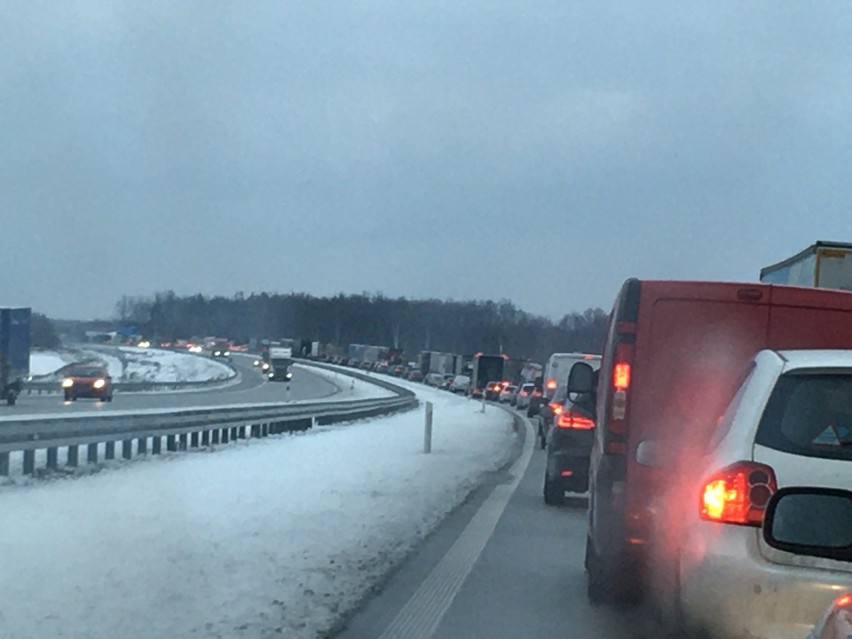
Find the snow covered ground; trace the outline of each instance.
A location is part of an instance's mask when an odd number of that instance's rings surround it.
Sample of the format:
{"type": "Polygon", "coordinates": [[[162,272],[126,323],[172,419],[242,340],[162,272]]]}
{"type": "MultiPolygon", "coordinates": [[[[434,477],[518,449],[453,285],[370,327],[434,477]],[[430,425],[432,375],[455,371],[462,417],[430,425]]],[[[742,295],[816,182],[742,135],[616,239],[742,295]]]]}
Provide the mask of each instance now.
{"type": "Polygon", "coordinates": [[[159,383],[182,382],[193,382],[230,379],[236,375],[229,366],[209,358],[188,353],[130,347],[105,348],[91,347],[80,347],[56,351],[34,351],[29,359],[32,376],[50,375],[69,363],[76,361],[99,360],[105,365],[114,381],[123,382],[154,382],[159,383]]]}
{"type": "Polygon", "coordinates": [[[118,467],[78,479],[2,488],[3,507],[0,522],[0,610],[0,637],[158,638],[163,637],[283,637],[297,639],[320,637],[348,610],[474,487],[482,472],[498,468],[505,461],[514,438],[509,415],[492,406],[482,415],[478,403],[413,384],[421,398],[435,405],[433,454],[422,455],[423,410],[347,425],[231,445],[216,452],[168,455],[118,467]]]}

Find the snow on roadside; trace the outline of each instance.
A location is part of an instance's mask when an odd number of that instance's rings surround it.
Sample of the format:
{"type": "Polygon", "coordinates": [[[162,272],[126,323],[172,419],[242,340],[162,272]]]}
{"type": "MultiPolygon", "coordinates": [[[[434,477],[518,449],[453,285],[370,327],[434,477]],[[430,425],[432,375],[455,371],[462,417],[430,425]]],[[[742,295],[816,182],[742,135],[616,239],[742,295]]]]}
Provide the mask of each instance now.
{"type": "Polygon", "coordinates": [[[132,347],[81,347],[55,351],[34,351],[30,357],[31,375],[36,376],[50,375],[71,362],[99,360],[106,366],[111,377],[117,382],[150,382],[159,383],[182,382],[196,382],[216,380],[226,380],[234,377],[234,371],[227,365],[209,358],[189,353],[184,353],[155,349],[147,349],[132,347]]]}
{"type": "Polygon", "coordinates": [[[119,351],[124,359],[123,381],[164,382],[173,382],[223,380],[233,377],[234,373],[230,367],[218,361],[194,354],[132,347],[120,347],[119,351]]]}
{"type": "Polygon", "coordinates": [[[30,355],[30,375],[37,376],[48,375],[58,370],[72,361],[67,354],[62,354],[55,351],[33,351],[30,355]]]}
{"type": "Polygon", "coordinates": [[[59,481],[3,490],[4,507],[0,519],[0,573],[16,577],[0,581],[0,636],[31,637],[145,638],[164,637],[284,637],[302,639],[321,637],[476,485],[481,473],[501,466],[514,440],[510,417],[498,408],[479,413],[479,404],[420,386],[417,394],[435,405],[433,454],[422,455],[423,410],[291,436],[276,437],[225,447],[212,455],[201,453],[154,458],[71,481],[59,481]]]}
{"type": "Polygon", "coordinates": [[[339,387],[340,392],[334,396],[334,400],[366,399],[380,398],[394,396],[395,393],[376,385],[323,368],[294,364],[294,373],[300,369],[308,371],[312,375],[324,378],[339,387]]]}

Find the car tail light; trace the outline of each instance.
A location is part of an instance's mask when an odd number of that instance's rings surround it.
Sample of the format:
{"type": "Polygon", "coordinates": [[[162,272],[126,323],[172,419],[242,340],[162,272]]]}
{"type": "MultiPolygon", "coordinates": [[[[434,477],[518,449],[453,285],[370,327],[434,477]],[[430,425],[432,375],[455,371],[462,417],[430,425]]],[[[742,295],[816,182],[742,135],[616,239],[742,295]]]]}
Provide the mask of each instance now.
{"type": "Polygon", "coordinates": [[[589,430],[593,429],[595,425],[594,421],[591,419],[571,410],[568,410],[561,413],[557,421],[557,427],[566,429],[589,430]]]}
{"type": "Polygon", "coordinates": [[[546,389],[549,390],[556,390],[557,386],[557,381],[554,379],[548,379],[546,383],[546,389]]]}
{"type": "Polygon", "coordinates": [[[629,390],[631,378],[631,366],[629,362],[620,361],[615,364],[613,368],[613,387],[619,391],[624,391],[629,390]]]}
{"type": "Polygon", "coordinates": [[[743,461],[727,466],[708,478],[703,485],[700,497],[700,518],[713,522],[754,526],[761,526],[765,509],[772,495],[777,489],[777,482],[773,469],[767,465],[748,461],[743,461]]]}
{"type": "Polygon", "coordinates": [[[548,405],[554,415],[560,415],[564,408],[562,404],[555,402],[550,402],[548,405]]]}

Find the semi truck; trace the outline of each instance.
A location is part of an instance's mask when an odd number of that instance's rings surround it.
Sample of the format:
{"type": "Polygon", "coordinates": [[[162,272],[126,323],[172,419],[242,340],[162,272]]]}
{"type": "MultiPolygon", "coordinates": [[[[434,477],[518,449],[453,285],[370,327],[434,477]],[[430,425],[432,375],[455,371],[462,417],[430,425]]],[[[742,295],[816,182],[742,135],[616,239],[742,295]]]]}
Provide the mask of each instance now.
{"type": "Polygon", "coordinates": [[[764,283],[809,287],[837,289],[852,291],[852,244],[826,241],[818,241],[799,253],[778,263],[763,268],[760,272],[760,281],[764,283]]]}
{"type": "Polygon", "coordinates": [[[504,368],[506,360],[505,356],[501,355],[486,355],[479,353],[474,356],[470,389],[472,393],[476,393],[483,392],[486,385],[491,381],[503,381],[504,377],[504,368]]]}
{"type": "Polygon", "coordinates": [[[269,381],[290,381],[292,378],[292,374],[289,369],[292,362],[292,347],[270,345],[268,351],[268,358],[269,368],[267,374],[269,381]]]}
{"type": "Polygon", "coordinates": [[[23,388],[23,384],[29,375],[29,365],[31,338],[31,308],[0,308],[0,396],[10,405],[14,405],[23,388]]]}

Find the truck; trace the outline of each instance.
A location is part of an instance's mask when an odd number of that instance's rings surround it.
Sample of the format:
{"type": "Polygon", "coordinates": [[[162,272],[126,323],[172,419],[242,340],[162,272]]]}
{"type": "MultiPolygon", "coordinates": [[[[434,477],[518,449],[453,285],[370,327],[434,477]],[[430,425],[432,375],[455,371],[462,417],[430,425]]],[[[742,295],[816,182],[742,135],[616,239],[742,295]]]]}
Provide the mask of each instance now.
{"type": "MultiPolygon", "coordinates": [[[[676,617],[676,606],[669,604],[679,596],[681,569],[689,566],[683,551],[701,547],[689,544],[683,526],[689,509],[699,509],[702,461],[728,427],[721,417],[745,378],[752,374],[754,356],[761,350],[852,349],[852,292],[754,283],[663,281],[629,279],[617,295],[609,321],[599,375],[587,361],[573,364],[566,389],[580,396],[591,395],[595,424],[589,471],[589,514],[585,560],[588,598],[597,603],[639,600],[648,595],[676,617]]],[[[750,475],[719,499],[734,500],[738,494],[750,496],[754,479],[750,475]]],[[[753,503],[762,510],[770,495],[753,503]]],[[[754,549],[758,547],[759,528],[754,528],[754,549]]]]}
{"type": "Polygon", "coordinates": [[[29,364],[31,340],[31,308],[0,308],[0,395],[10,406],[15,404],[18,396],[22,390],[24,381],[29,377],[29,364]]]}
{"type": "Polygon", "coordinates": [[[762,268],[760,272],[761,283],[836,289],[852,291],[852,244],[826,241],[818,241],[795,255],[775,264],[762,268]]]}
{"type": "Polygon", "coordinates": [[[450,353],[446,353],[429,351],[423,351],[418,355],[417,362],[417,366],[425,377],[431,373],[446,375],[455,375],[460,373],[460,369],[457,369],[457,364],[458,356],[450,353]]]}
{"type": "Polygon", "coordinates": [[[470,389],[471,394],[479,395],[484,392],[485,386],[491,381],[503,381],[506,358],[502,355],[486,355],[479,353],[474,356],[470,389]]]}
{"type": "Polygon", "coordinates": [[[268,358],[269,368],[267,374],[269,381],[289,381],[292,377],[289,367],[292,363],[292,347],[270,345],[268,351],[268,358]]]}

